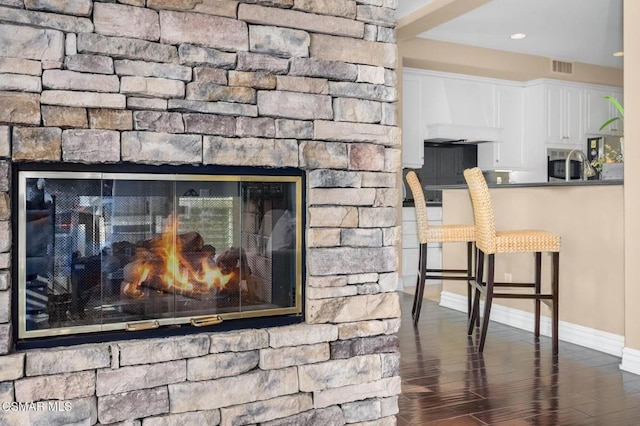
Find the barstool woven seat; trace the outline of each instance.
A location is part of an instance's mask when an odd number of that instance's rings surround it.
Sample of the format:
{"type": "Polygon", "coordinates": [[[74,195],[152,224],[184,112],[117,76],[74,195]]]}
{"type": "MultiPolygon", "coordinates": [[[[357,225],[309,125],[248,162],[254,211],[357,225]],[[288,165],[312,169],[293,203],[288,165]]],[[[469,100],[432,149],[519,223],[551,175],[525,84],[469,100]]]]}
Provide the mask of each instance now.
{"type": "Polygon", "coordinates": [[[471,242],[475,240],[475,225],[430,225],[426,231],[425,242],[429,243],[442,242],[471,242]]]}
{"type": "Polygon", "coordinates": [[[411,171],[406,174],[406,179],[412,192],[415,204],[420,252],[419,268],[412,312],[414,324],[418,324],[426,279],[459,280],[466,280],[468,284],[468,313],[471,313],[471,281],[473,280],[472,245],[475,238],[475,225],[471,224],[465,225],[432,225],[428,224],[427,209],[423,189],[415,172],[411,171]],[[454,242],[467,242],[467,269],[427,269],[427,243],[451,243],[454,242]],[[438,275],[426,275],[429,273],[438,273],[438,275]]]}
{"type": "Polygon", "coordinates": [[[496,231],[496,253],[534,252],[556,252],[560,250],[560,237],[547,231],[529,230],[519,230],[517,231],[496,231]]]}
{"type": "Polygon", "coordinates": [[[560,239],[558,235],[542,230],[522,230],[496,231],[493,208],[487,184],[481,170],[477,167],[463,171],[468,186],[472,202],[476,228],[477,265],[476,278],[472,284],[475,289],[471,314],[469,319],[468,334],[471,335],[479,316],[480,297],[483,293],[485,297],[485,306],[478,349],[481,353],[484,348],[493,298],[531,299],[535,300],[535,335],[538,339],[540,332],[540,304],[545,302],[552,310],[552,338],[553,354],[558,354],[559,261],[560,239]],[[530,252],[535,254],[535,275],[533,283],[495,283],[495,254],[530,252]],[[552,268],[551,293],[542,293],[541,286],[542,252],[552,253],[552,268]],[[534,293],[513,292],[495,293],[493,287],[505,287],[514,289],[532,288],[534,293]],[[484,272],[484,259],[486,255],[488,266],[486,284],[482,279],[484,272]]]}

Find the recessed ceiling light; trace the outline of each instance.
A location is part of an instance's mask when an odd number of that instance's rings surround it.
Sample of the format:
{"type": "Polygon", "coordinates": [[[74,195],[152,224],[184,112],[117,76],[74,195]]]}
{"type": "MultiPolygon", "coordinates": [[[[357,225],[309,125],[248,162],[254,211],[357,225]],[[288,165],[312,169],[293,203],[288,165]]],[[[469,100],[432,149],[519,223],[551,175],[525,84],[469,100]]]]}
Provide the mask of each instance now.
{"type": "Polygon", "coordinates": [[[515,33],[511,35],[510,34],[510,38],[516,40],[522,39],[527,37],[527,35],[523,33],[515,33]]]}
{"type": "Polygon", "coordinates": [[[622,57],[624,56],[624,52],[622,51],[617,52],[613,53],[613,56],[618,57],[622,57]]]}

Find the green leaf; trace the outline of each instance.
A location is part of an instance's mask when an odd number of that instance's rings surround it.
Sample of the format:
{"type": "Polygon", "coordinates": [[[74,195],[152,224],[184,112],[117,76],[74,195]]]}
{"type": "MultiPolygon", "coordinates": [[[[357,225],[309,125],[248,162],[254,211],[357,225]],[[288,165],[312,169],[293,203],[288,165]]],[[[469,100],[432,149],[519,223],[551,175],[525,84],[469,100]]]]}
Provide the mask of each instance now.
{"type": "Polygon", "coordinates": [[[624,109],[622,105],[618,102],[618,100],[611,96],[605,96],[605,100],[606,99],[614,105],[622,117],[624,117],[624,109]]]}
{"type": "Polygon", "coordinates": [[[618,120],[621,120],[621,117],[613,117],[605,122],[605,123],[600,126],[599,130],[602,130],[609,125],[614,122],[618,120]]]}

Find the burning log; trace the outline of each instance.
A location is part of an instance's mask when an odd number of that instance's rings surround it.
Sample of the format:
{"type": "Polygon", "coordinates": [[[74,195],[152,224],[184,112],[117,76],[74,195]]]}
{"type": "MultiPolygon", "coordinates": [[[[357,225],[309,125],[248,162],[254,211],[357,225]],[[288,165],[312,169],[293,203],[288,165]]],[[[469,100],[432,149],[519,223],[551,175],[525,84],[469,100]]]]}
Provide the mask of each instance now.
{"type": "Polygon", "coordinates": [[[212,252],[185,253],[166,258],[154,255],[142,248],[139,252],[140,257],[129,263],[123,268],[123,283],[121,289],[123,295],[137,299],[142,299],[148,297],[148,293],[143,288],[153,289],[199,299],[215,297],[220,294],[237,294],[240,290],[240,269],[236,267],[230,268],[224,271],[219,268],[212,252]]]}
{"type": "Polygon", "coordinates": [[[247,283],[247,290],[251,299],[255,293],[255,281],[252,276],[252,272],[247,260],[246,253],[238,247],[232,247],[216,258],[216,264],[223,275],[231,274],[239,279],[236,279],[226,285],[230,292],[239,293],[241,289],[240,286],[240,277],[247,283]]]}
{"type": "MultiPolygon", "coordinates": [[[[232,248],[216,259],[215,255],[216,249],[210,245],[205,245],[202,236],[196,232],[190,232],[173,237],[177,226],[176,221],[170,220],[166,230],[161,236],[141,242],[135,246],[136,253],[135,260],[125,265],[123,272],[122,294],[134,298],[145,298],[144,287],[200,299],[214,297],[220,293],[240,294],[240,277],[252,275],[243,252],[237,248],[232,248]]],[[[131,251],[131,247],[124,245],[125,251],[131,251]]]]}
{"type": "MultiPolygon", "coordinates": [[[[203,251],[204,245],[204,241],[201,235],[196,232],[188,232],[188,233],[177,235],[175,243],[177,247],[179,247],[182,252],[199,252],[203,251]]],[[[162,236],[141,242],[139,245],[149,250],[154,252],[166,250],[166,241],[172,239],[170,235],[163,234],[162,236]]],[[[207,246],[213,248],[215,254],[215,247],[207,246]]]]}
{"type": "Polygon", "coordinates": [[[251,275],[251,271],[247,261],[246,254],[238,248],[232,247],[217,258],[216,263],[218,267],[225,274],[238,269],[240,273],[247,276],[251,275]]]}

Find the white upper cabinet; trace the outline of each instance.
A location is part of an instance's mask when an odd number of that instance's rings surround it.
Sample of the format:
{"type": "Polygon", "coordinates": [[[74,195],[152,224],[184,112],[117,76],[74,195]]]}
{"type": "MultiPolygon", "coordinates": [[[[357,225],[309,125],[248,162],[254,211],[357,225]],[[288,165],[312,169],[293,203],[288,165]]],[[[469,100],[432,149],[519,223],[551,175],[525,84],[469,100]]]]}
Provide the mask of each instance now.
{"type": "Polygon", "coordinates": [[[544,83],[545,99],[546,103],[545,108],[546,112],[545,121],[545,144],[555,146],[576,146],[584,144],[583,96],[583,90],[578,87],[568,86],[559,84],[553,83],[544,83]]]}
{"type": "Polygon", "coordinates": [[[409,168],[421,168],[423,164],[424,148],[423,141],[424,137],[422,129],[424,125],[422,118],[422,83],[420,78],[409,74],[405,73],[403,80],[402,95],[402,158],[403,166],[409,168]]]}
{"type": "MultiPolygon", "coordinates": [[[[621,99],[623,89],[587,84],[542,79],[526,83],[524,91],[525,95],[524,131],[525,144],[523,150],[527,170],[534,181],[546,180],[547,148],[579,149],[586,151],[586,143],[588,135],[599,134],[617,134],[613,131],[608,133],[597,130],[607,119],[617,114],[614,107],[603,97],[609,95],[621,99]]],[[[616,122],[613,129],[620,127],[616,122]]]]}
{"type": "Polygon", "coordinates": [[[527,110],[525,124],[527,133],[536,134],[539,126],[543,126],[544,131],[543,136],[544,144],[550,147],[586,149],[586,139],[588,135],[622,135],[622,122],[617,122],[605,129],[599,130],[600,126],[610,118],[619,114],[613,105],[603,97],[612,96],[621,101],[622,97],[622,88],[611,87],[543,79],[528,83],[526,88],[528,99],[526,103],[527,110]],[[542,93],[542,98],[538,97],[534,93],[542,93]],[[543,111],[543,116],[539,116],[539,111],[543,111]]]}
{"type": "Polygon", "coordinates": [[[496,168],[519,169],[523,167],[523,146],[524,142],[523,133],[523,91],[521,87],[515,86],[502,85],[496,87],[496,99],[498,112],[496,125],[503,129],[503,139],[496,144],[499,150],[499,154],[495,166],[496,168]]]}
{"type": "Polygon", "coordinates": [[[523,156],[525,164],[522,169],[527,172],[526,177],[520,177],[521,181],[524,179],[529,182],[542,182],[547,180],[547,147],[546,143],[547,137],[547,116],[546,87],[541,84],[525,85],[524,92],[524,102],[523,127],[524,138],[523,149],[523,156]]]}
{"type": "Polygon", "coordinates": [[[619,115],[619,113],[613,104],[604,97],[611,96],[618,100],[623,106],[622,92],[622,88],[594,88],[590,87],[585,90],[586,94],[586,134],[623,135],[623,124],[620,120],[615,122],[600,131],[601,125],[611,118],[619,115]]]}

